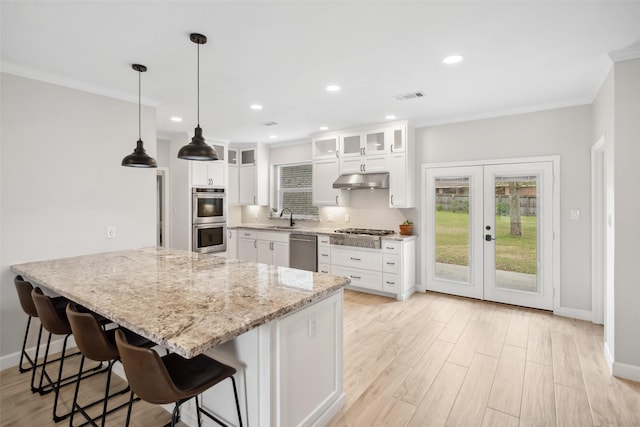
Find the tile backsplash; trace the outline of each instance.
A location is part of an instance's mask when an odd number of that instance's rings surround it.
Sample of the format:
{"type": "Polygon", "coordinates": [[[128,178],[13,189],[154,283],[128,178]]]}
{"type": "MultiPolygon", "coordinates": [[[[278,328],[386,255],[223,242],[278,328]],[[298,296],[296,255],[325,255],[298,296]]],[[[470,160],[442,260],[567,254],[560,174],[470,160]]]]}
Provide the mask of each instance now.
{"type": "MultiPolygon", "coordinates": [[[[414,209],[404,209],[388,208],[388,190],[352,190],[350,197],[350,207],[320,207],[319,212],[320,216],[319,221],[299,221],[306,227],[337,228],[353,227],[398,230],[398,225],[407,219],[416,222],[418,212],[414,209]]],[[[242,207],[229,207],[229,225],[238,225],[242,223],[258,223],[262,224],[274,221],[286,221],[286,219],[270,219],[270,206],[244,206],[242,207]]]]}

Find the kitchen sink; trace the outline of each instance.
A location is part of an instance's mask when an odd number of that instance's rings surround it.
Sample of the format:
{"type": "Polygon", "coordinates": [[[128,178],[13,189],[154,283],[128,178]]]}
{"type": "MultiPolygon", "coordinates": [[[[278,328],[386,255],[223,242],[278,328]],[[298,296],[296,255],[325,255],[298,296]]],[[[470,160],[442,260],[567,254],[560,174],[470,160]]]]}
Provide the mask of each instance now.
{"type": "Polygon", "coordinates": [[[288,230],[295,229],[298,227],[292,226],[294,227],[288,226],[269,226],[265,228],[271,229],[282,230],[288,230]]]}

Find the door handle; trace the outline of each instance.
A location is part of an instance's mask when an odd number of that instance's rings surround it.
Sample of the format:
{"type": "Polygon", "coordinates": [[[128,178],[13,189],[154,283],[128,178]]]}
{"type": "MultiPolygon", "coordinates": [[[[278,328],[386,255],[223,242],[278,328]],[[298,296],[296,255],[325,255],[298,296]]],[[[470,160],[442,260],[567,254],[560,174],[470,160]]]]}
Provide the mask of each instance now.
{"type": "Polygon", "coordinates": [[[493,241],[491,240],[496,240],[496,238],[493,238],[490,234],[486,234],[485,236],[485,240],[488,242],[493,241]]]}

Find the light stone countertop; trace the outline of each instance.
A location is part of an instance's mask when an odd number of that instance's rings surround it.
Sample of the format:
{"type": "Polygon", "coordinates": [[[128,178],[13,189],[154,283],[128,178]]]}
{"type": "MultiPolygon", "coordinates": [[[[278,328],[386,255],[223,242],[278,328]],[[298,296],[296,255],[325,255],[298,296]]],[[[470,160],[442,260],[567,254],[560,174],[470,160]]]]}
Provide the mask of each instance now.
{"type": "MultiPolygon", "coordinates": [[[[335,234],[335,230],[341,228],[348,228],[345,226],[341,226],[332,228],[322,227],[307,227],[295,225],[291,228],[283,227],[273,228],[273,225],[268,224],[248,223],[237,225],[228,225],[227,229],[237,229],[241,228],[246,229],[253,229],[261,231],[288,232],[287,233],[303,234],[318,235],[318,234],[329,235],[335,234]]],[[[416,234],[408,235],[403,235],[396,233],[381,237],[384,239],[390,240],[407,241],[415,240],[418,236],[416,234]]]]}
{"type": "Polygon", "coordinates": [[[12,271],[23,276],[35,286],[44,286],[189,359],[243,333],[320,299],[340,289],[349,283],[349,278],[224,258],[218,256],[164,248],[153,247],[143,249],[127,250],[13,265],[12,271]]]}

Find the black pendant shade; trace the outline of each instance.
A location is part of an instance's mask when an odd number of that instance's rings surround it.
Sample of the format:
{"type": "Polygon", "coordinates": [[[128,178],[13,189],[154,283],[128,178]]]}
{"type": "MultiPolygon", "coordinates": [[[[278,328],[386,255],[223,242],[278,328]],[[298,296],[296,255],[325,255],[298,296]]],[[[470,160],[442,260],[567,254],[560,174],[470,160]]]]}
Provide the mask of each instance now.
{"type": "Polygon", "coordinates": [[[199,56],[199,46],[207,42],[206,36],[196,33],[192,33],[189,40],[198,45],[197,64],[197,116],[198,123],[195,129],[195,133],[190,143],[182,147],[179,151],[177,157],[181,159],[203,161],[211,161],[219,159],[217,152],[213,147],[207,144],[202,135],[202,130],[199,124],[199,56]]]}
{"type": "Polygon", "coordinates": [[[121,165],[129,167],[152,168],[157,168],[157,161],[147,154],[143,146],[143,142],[141,138],[141,73],[147,71],[147,67],[139,64],[132,64],[133,69],[138,72],[139,76],[139,138],[136,144],[136,148],[134,149],[133,153],[123,158],[121,165]]]}

